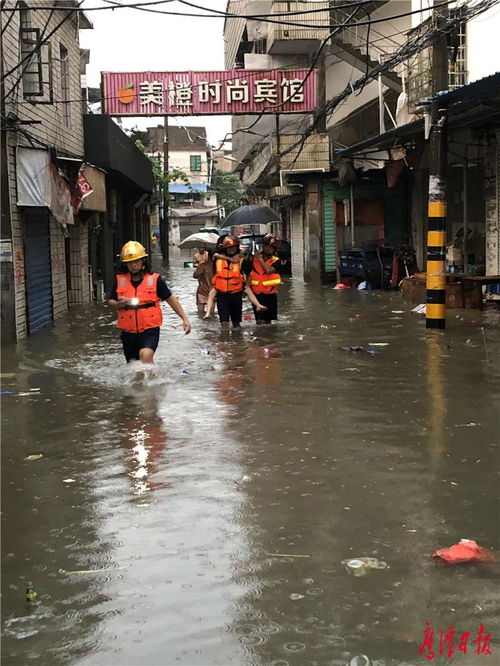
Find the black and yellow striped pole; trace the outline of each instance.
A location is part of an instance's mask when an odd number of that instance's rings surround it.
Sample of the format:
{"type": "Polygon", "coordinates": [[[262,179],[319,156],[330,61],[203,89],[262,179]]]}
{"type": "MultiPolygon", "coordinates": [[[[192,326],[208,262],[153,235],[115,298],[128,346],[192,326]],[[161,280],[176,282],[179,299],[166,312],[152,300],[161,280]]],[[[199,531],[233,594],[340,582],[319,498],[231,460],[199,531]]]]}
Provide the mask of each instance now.
{"type": "Polygon", "coordinates": [[[428,207],[427,256],[426,299],[426,328],[445,329],[446,323],[446,269],[445,265],[446,255],[446,189],[447,139],[446,135],[447,113],[446,106],[434,100],[432,107],[432,122],[430,142],[430,165],[428,207]]]}

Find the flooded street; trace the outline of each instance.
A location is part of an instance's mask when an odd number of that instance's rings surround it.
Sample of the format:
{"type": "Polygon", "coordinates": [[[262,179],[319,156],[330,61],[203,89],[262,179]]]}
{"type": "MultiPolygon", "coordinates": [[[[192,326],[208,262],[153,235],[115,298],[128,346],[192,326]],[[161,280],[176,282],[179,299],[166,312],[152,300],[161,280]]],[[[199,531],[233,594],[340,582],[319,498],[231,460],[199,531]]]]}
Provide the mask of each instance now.
{"type": "Polygon", "coordinates": [[[112,313],[102,305],[78,308],[54,327],[2,352],[3,393],[2,476],[3,659],[5,664],[104,666],[236,665],[281,666],[415,666],[430,662],[419,652],[426,621],[435,630],[433,663],[471,666],[499,663],[498,564],[450,567],[434,564],[430,553],[467,537],[495,552],[500,549],[498,526],[498,462],[500,371],[500,312],[491,310],[449,311],[447,333],[425,331],[425,320],[395,293],[339,291],[288,280],[280,295],[280,325],[267,331],[245,318],[242,331],[222,335],[218,322],[197,321],[192,269],[173,268],[166,279],[192,320],[193,333],[184,337],[179,319],[168,309],[156,358],[155,378],[142,380],[126,367],[112,313]],[[453,625],[458,636],[471,631],[467,654],[439,655],[439,632],[453,625]],[[373,556],[389,567],[351,576],[342,560],[373,556]],[[476,653],[479,624],[492,634],[490,656],[476,653]],[[29,580],[37,587],[40,603],[27,607],[24,594],[29,580]],[[340,349],[360,345],[361,351],[340,349]]]}

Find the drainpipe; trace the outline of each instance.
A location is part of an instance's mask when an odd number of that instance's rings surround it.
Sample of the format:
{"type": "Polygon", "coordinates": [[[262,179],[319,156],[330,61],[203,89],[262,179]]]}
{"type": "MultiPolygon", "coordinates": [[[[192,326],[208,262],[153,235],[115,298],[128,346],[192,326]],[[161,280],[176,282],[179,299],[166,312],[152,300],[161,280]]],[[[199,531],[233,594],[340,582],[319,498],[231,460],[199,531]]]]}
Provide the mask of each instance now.
{"type": "Polygon", "coordinates": [[[351,247],[354,248],[355,240],[354,217],[354,204],[353,189],[353,185],[350,185],[350,204],[349,209],[350,207],[351,229],[351,247]]]}
{"type": "Polygon", "coordinates": [[[468,233],[467,216],[468,196],[467,183],[468,185],[467,172],[467,162],[464,162],[463,166],[463,249],[462,247],[463,255],[463,271],[466,275],[468,271],[468,258],[467,239],[468,233]]]}

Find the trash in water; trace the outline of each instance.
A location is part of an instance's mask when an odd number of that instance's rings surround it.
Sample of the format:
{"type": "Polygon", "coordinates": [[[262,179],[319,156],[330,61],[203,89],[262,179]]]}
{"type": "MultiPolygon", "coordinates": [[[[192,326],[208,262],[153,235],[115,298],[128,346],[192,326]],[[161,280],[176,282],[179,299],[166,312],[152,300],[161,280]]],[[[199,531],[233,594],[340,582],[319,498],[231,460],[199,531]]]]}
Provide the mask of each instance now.
{"type": "Polygon", "coordinates": [[[349,666],[372,666],[372,662],[370,660],[367,656],[362,654],[363,655],[358,655],[353,657],[349,662],[349,666]]]}
{"type": "Polygon", "coordinates": [[[305,598],[303,597],[305,596],[299,593],[291,593],[288,597],[292,600],[297,600],[305,598]]]}
{"type": "Polygon", "coordinates": [[[340,349],[344,351],[355,352],[363,351],[364,349],[364,347],[360,346],[341,346],[340,349]]]}
{"type": "Polygon", "coordinates": [[[470,422],[471,423],[462,424],[458,424],[453,427],[459,428],[457,427],[476,427],[481,425],[480,423],[470,422]]]}
{"type": "Polygon", "coordinates": [[[426,313],[426,304],[422,304],[418,305],[410,311],[419,314],[425,315],[426,313]]]}
{"type": "Polygon", "coordinates": [[[366,350],[368,354],[372,355],[376,355],[380,354],[380,352],[372,349],[368,349],[370,350],[366,350]]]}
{"type": "Polygon", "coordinates": [[[372,290],[371,284],[367,281],[363,281],[358,285],[357,290],[372,290]]]}
{"type": "Polygon", "coordinates": [[[405,312],[401,310],[391,310],[391,313],[396,314],[402,314],[405,312]]]}
{"type": "Polygon", "coordinates": [[[243,314],[243,320],[245,321],[249,321],[253,319],[253,316],[249,314],[245,314],[244,316],[243,314]]]}
{"type": "Polygon", "coordinates": [[[69,478],[63,480],[64,483],[75,483],[75,479],[69,478]]]}
{"type": "Polygon", "coordinates": [[[39,453],[35,454],[31,454],[24,458],[25,461],[32,461],[37,460],[44,457],[42,453],[39,453]]]}
{"type": "Polygon", "coordinates": [[[340,290],[345,289],[347,288],[345,284],[341,283],[337,283],[332,289],[336,290],[340,290]]]}
{"type": "Polygon", "coordinates": [[[202,349],[201,352],[203,355],[207,355],[211,354],[211,350],[207,349],[202,349]]]}
{"type": "Polygon", "coordinates": [[[188,370],[187,369],[183,369],[180,373],[181,375],[188,376],[190,374],[188,370]]]}
{"type": "Polygon", "coordinates": [[[6,391],[1,391],[0,394],[3,395],[8,395],[13,393],[12,391],[4,390],[6,391]]]}
{"type": "Polygon", "coordinates": [[[489,561],[493,558],[491,552],[484,548],[478,545],[476,541],[467,539],[461,539],[459,543],[447,548],[438,549],[432,553],[432,556],[448,564],[483,562],[489,561]]]}
{"type": "Polygon", "coordinates": [[[28,582],[26,586],[26,601],[30,603],[36,603],[38,599],[38,593],[36,589],[32,583],[28,582]]]}
{"type": "Polygon", "coordinates": [[[375,346],[382,347],[389,346],[389,343],[385,342],[369,342],[368,345],[371,346],[375,346]]]}
{"type": "Polygon", "coordinates": [[[357,558],[346,559],[341,562],[346,568],[349,573],[355,576],[362,576],[372,569],[380,569],[380,570],[389,568],[388,564],[384,561],[381,561],[373,557],[361,557],[357,558]]]}
{"type": "Polygon", "coordinates": [[[324,324],[322,324],[321,323],[320,328],[324,329],[328,329],[328,326],[324,324]]]}

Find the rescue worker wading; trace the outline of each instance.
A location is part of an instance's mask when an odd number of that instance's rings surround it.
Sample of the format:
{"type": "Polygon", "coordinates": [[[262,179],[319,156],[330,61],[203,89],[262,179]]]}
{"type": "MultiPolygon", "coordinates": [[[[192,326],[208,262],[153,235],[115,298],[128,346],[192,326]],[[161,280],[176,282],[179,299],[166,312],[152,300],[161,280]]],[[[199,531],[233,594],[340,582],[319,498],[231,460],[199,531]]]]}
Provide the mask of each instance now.
{"type": "MultiPolygon", "coordinates": [[[[239,255],[239,240],[233,236],[226,236],[222,242],[222,252],[218,252],[213,255],[214,261],[214,275],[212,282],[215,294],[220,322],[223,329],[228,329],[230,320],[234,328],[239,328],[242,320],[242,299],[244,291],[256,310],[263,307],[259,302],[250,289],[246,286],[242,269],[243,258],[239,255]]],[[[210,297],[207,307],[208,312],[211,302],[210,297]]]]}
{"type": "Polygon", "coordinates": [[[264,236],[262,253],[257,253],[248,260],[244,270],[250,274],[250,287],[262,305],[266,306],[266,309],[259,311],[254,307],[255,320],[258,325],[265,324],[269,324],[278,318],[278,303],[277,296],[278,288],[281,283],[281,279],[279,269],[280,264],[279,259],[275,254],[278,241],[276,237],[271,234],[264,236]]]}
{"type": "Polygon", "coordinates": [[[190,323],[182,307],[158,273],[151,272],[146,259],[148,255],[141,244],[133,240],[124,245],[121,251],[122,273],[116,276],[116,283],[110,294],[108,304],[118,312],[117,326],[122,330],[121,338],[126,361],[139,360],[145,363],[152,363],[155,351],[158,345],[162,316],[160,301],[165,300],[176,314],[180,317],[186,334],[191,331],[190,323]]]}

